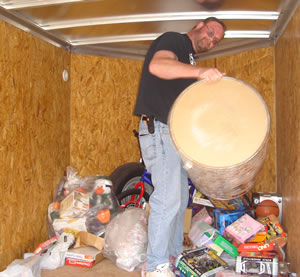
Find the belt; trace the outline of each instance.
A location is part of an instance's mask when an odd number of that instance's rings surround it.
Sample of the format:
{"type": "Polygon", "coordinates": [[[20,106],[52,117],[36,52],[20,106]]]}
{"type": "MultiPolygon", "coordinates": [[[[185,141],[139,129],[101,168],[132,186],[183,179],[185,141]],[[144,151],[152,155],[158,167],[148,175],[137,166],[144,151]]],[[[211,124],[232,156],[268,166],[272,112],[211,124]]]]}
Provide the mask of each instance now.
{"type": "Polygon", "coordinates": [[[142,120],[146,123],[148,128],[148,132],[151,134],[153,134],[155,130],[154,126],[154,122],[155,120],[154,116],[150,116],[143,115],[141,116],[141,120],[142,120]]]}

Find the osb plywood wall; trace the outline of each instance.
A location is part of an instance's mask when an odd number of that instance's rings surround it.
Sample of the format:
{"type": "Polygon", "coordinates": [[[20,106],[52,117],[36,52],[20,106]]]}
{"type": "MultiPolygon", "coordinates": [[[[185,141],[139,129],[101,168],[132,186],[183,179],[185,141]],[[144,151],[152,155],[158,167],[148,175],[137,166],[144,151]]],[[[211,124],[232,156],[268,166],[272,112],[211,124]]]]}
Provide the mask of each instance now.
{"type": "Polygon", "coordinates": [[[138,61],[101,57],[95,57],[80,55],[72,55],[72,81],[71,144],[71,165],[83,176],[94,174],[101,174],[108,175],[117,167],[125,162],[139,161],[140,157],[137,138],[133,134],[132,130],[137,129],[139,117],[133,116],[133,111],[136,99],[142,67],[142,62],[138,61]]]}
{"type": "MultiPolygon", "coordinates": [[[[138,118],[132,115],[137,93],[142,65],[142,61],[137,61],[100,57],[94,57],[74,54],[71,59],[69,54],[1,21],[0,26],[0,92],[0,124],[1,129],[0,144],[1,153],[0,162],[1,169],[0,182],[0,270],[15,258],[21,258],[23,253],[32,251],[34,247],[47,238],[46,210],[52,199],[54,191],[67,165],[71,164],[83,176],[94,174],[102,174],[109,175],[114,168],[126,162],[139,160],[140,156],[137,139],[133,136],[132,131],[138,124],[138,118]],[[61,77],[63,69],[70,69],[71,62],[71,81],[64,83],[61,77]]],[[[258,179],[256,189],[262,191],[275,191],[274,107],[273,68],[272,48],[268,48],[202,62],[203,66],[215,65],[226,72],[230,76],[244,80],[256,88],[264,97],[269,107],[272,121],[272,129],[268,157],[258,179]]]]}
{"type": "Polygon", "coordinates": [[[254,192],[276,192],[276,162],[275,139],[275,128],[276,124],[275,109],[274,65],[273,58],[274,60],[273,47],[259,49],[225,57],[217,58],[216,65],[222,72],[226,72],[227,76],[233,77],[244,81],[250,85],[260,93],[268,107],[271,121],[267,156],[262,168],[257,176],[255,185],[252,190],[254,192]]]}
{"type": "Polygon", "coordinates": [[[299,235],[300,215],[299,211],[300,195],[300,100],[300,69],[299,65],[300,57],[300,33],[299,29],[300,21],[300,7],[299,7],[275,47],[276,95],[277,134],[277,173],[278,191],[283,195],[283,224],[288,234],[288,238],[287,255],[292,267],[295,272],[300,272],[300,244],[299,235]]]}
{"type": "Polygon", "coordinates": [[[69,163],[70,123],[70,82],[62,82],[62,71],[70,68],[70,54],[22,31],[0,20],[0,157],[0,271],[4,269],[13,259],[22,258],[24,252],[31,252],[42,242],[48,238],[46,219],[46,213],[48,205],[52,201],[54,192],[60,179],[63,175],[65,168],[69,163]]]}
{"type": "MultiPolygon", "coordinates": [[[[72,55],[72,91],[71,164],[78,170],[80,175],[99,174],[109,175],[112,170],[123,163],[131,161],[138,161],[140,155],[136,138],[132,134],[132,129],[137,128],[138,119],[132,115],[136,99],[142,65],[140,61],[136,61],[99,57],[93,57],[81,55],[72,55]]],[[[275,179],[275,151],[274,76],[272,47],[226,57],[199,62],[198,65],[205,66],[216,66],[229,75],[247,82],[260,92],[268,106],[271,118],[271,130],[267,157],[262,170],[259,174],[253,191],[276,192],[275,179]]]]}

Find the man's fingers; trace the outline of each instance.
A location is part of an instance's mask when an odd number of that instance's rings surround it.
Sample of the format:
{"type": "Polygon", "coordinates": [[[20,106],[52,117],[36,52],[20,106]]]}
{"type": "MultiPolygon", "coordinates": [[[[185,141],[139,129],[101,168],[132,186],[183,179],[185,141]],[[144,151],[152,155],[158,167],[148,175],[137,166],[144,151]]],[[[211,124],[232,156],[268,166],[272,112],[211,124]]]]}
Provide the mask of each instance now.
{"type": "Polygon", "coordinates": [[[214,68],[210,68],[208,69],[202,74],[200,75],[201,79],[203,79],[211,81],[220,80],[224,75],[225,77],[226,73],[221,73],[218,69],[214,68]]]}

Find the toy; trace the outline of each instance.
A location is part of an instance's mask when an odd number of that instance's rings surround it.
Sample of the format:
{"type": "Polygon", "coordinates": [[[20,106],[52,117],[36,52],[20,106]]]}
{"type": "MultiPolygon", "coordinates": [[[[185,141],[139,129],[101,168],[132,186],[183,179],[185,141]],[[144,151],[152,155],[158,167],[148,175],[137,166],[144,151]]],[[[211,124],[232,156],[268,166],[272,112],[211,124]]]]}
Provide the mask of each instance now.
{"type": "Polygon", "coordinates": [[[274,201],[270,200],[264,200],[257,205],[256,210],[256,216],[259,217],[264,217],[268,216],[272,214],[276,216],[276,217],[280,215],[279,214],[280,211],[278,206],[274,201]]]}
{"type": "Polygon", "coordinates": [[[275,242],[277,243],[279,247],[283,248],[287,242],[287,234],[283,229],[277,217],[273,215],[270,215],[266,217],[258,220],[267,227],[267,231],[266,240],[268,242],[275,242]]]}
{"type": "Polygon", "coordinates": [[[251,204],[249,198],[245,195],[229,200],[219,200],[208,197],[199,191],[195,190],[194,192],[193,199],[193,203],[203,205],[201,206],[206,206],[214,208],[218,208],[226,210],[238,210],[251,209],[251,204]]]}
{"type": "Polygon", "coordinates": [[[236,258],[236,272],[242,274],[251,275],[276,276],[278,275],[278,258],[276,257],[266,255],[262,255],[254,253],[250,254],[246,255],[242,254],[236,258]]]}
{"type": "Polygon", "coordinates": [[[223,270],[227,265],[227,263],[217,256],[212,250],[208,250],[205,246],[194,250],[187,250],[183,251],[181,255],[180,254],[176,260],[175,265],[186,277],[204,277],[211,276],[215,275],[217,271],[223,270]]]}
{"type": "Polygon", "coordinates": [[[225,234],[239,243],[243,243],[248,239],[253,236],[258,232],[264,230],[264,225],[257,221],[247,214],[245,214],[233,223],[227,227],[225,228],[224,232],[225,234]]]}
{"type": "Polygon", "coordinates": [[[275,250],[275,243],[273,242],[269,242],[271,243],[248,243],[240,244],[238,248],[238,252],[260,252],[271,251],[275,250]]]}
{"type": "Polygon", "coordinates": [[[97,214],[97,218],[101,223],[105,224],[109,222],[110,220],[110,210],[108,209],[102,209],[104,210],[100,210],[97,214]]]}
{"type": "Polygon", "coordinates": [[[225,228],[247,213],[247,214],[251,215],[251,211],[249,210],[230,210],[218,209],[214,209],[213,212],[214,212],[215,222],[216,227],[222,236],[225,229],[225,228]]]}
{"type": "Polygon", "coordinates": [[[205,232],[205,235],[212,239],[213,242],[220,247],[226,252],[232,256],[232,257],[236,257],[239,254],[236,247],[223,237],[217,233],[215,233],[211,235],[207,232],[205,232]]]}
{"type": "Polygon", "coordinates": [[[271,193],[257,192],[259,193],[254,193],[252,194],[252,198],[253,208],[255,209],[259,203],[260,203],[265,200],[271,200],[275,202],[279,208],[279,213],[278,218],[281,223],[283,208],[283,203],[281,194],[275,193],[271,193]]]}

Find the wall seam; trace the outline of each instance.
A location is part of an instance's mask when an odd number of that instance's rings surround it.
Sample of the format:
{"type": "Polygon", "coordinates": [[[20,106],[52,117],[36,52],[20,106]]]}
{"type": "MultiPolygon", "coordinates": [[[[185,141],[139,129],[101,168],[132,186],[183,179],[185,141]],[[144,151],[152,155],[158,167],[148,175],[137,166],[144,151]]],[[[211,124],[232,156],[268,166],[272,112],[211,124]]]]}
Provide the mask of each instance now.
{"type": "Polygon", "coordinates": [[[275,184],[277,194],[278,192],[278,162],[277,139],[277,98],[276,87],[277,89],[276,82],[276,55],[275,46],[277,45],[274,45],[273,48],[273,68],[274,80],[273,78],[274,85],[273,83],[274,89],[274,95],[275,93],[274,100],[274,117],[275,123],[274,121],[275,131],[274,137],[275,143],[274,141],[275,147],[275,184]]]}

